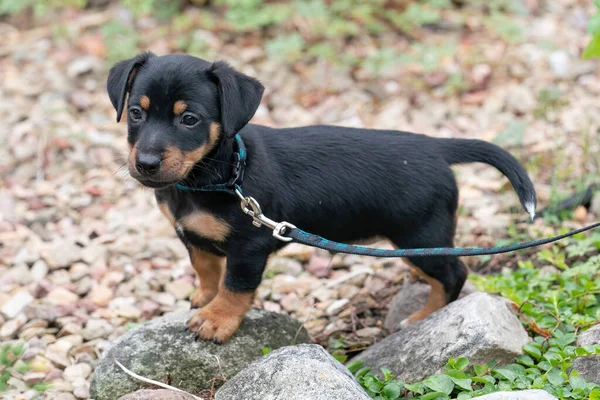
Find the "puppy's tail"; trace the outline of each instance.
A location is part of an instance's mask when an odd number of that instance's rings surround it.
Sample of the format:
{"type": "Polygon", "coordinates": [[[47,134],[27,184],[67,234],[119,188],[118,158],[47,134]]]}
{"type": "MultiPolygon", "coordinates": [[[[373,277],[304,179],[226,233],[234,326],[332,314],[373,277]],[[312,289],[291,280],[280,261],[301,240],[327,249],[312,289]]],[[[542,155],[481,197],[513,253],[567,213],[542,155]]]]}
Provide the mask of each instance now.
{"type": "Polygon", "coordinates": [[[491,143],[479,140],[469,139],[438,139],[444,157],[449,164],[454,164],[480,162],[488,164],[494,167],[504,174],[510,181],[519,198],[522,205],[529,214],[532,220],[535,216],[535,209],[537,204],[536,193],[533,184],[523,166],[507,151],[491,143]]]}

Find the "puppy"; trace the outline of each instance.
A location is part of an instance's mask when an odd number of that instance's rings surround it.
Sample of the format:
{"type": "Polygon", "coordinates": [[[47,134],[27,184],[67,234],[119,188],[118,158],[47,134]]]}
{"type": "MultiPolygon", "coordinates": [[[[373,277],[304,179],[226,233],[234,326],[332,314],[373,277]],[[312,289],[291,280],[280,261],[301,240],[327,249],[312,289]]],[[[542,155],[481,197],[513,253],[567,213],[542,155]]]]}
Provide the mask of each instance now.
{"type": "MultiPolygon", "coordinates": [[[[248,124],[259,106],[264,88],[257,80],[238,72],[222,61],[212,63],[186,55],[155,56],[151,53],[143,53],[131,59],[119,62],[110,70],[107,85],[109,97],[117,112],[117,122],[126,108],[130,152],[128,166],[131,176],[147,187],[154,188],[158,204],[189,251],[192,264],[200,280],[200,286],[191,299],[192,306],[198,309],[188,323],[188,328],[202,339],[222,343],[229,339],[250,307],[269,255],[286,244],[273,237],[270,229],[255,227],[240,208],[240,202],[231,188],[236,187],[259,202],[265,215],[276,221],[287,221],[306,231],[347,244],[384,236],[399,248],[452,247],[455,232],[458,190],[450,164],[481,162],[492,165],[508,177],[526,211],[533,216],[536,204],[535,189],[524,168],[505,150],[481,140],[441,139],[406,132],[346,128],[333,126],[314,126],[280,129],[248,124]]],[[[467,269],[456,257],[434,256],[407,260],[433,288],[425,306],[404,321],[404,325],[420,320],[457,298],[467,276],[467,269]]]]}

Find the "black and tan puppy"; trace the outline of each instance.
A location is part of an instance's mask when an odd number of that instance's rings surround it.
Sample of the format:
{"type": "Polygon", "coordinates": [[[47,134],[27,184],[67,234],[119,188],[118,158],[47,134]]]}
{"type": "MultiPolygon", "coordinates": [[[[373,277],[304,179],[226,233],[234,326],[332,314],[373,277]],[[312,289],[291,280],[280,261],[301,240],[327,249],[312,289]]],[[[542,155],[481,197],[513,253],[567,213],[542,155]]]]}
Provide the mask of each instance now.
{"type": "MultiPolygon", "coordinates": [[[[248,124],[260,103],[263,87],[258,81],[236,71],[223,62],[212,63],[186,55],[157,56],[146,52],[134,58],[120,62],[110,70],[107,87],[119,120],[124,108],[127,113],[130,175],[146,186],[154,188],[159,206],[189,250],[192,264],[200,280],[200,288],[192,297],[192,306],[199,308],[187,325],[203,339],[224,342],[235,332],[251,304],[269,255],[286,244],[272,237],[271,229],[253,227],[250,218],[241,211],[239,198],[225,191],[199,191],[195,189],[231,181],[237,149],[235,135],[240,134],[247,149],[246,167],[241,185],[244,194],[256,198],[265,214],[276,221],[287,221],[306,231],[337,241],[348,243],[379,237],[387,238],[400,248],[452,247],[455,230],[458,190],[450,164],[480,162],[492,165],[508,177],[527,211],[533,215],[536,203],[534,188],[524,169],[509,153],[494,145],[478,140],[440,139],[405,132],[356,129],[331,126],[314,126],[280,129],[248,124]]],[[[407,259],[433,288],[425,307],[408,318],[407,324],[421,319],[457,298],[467,276],[467,269],[456,257],[438,257],[407,259]]]]}

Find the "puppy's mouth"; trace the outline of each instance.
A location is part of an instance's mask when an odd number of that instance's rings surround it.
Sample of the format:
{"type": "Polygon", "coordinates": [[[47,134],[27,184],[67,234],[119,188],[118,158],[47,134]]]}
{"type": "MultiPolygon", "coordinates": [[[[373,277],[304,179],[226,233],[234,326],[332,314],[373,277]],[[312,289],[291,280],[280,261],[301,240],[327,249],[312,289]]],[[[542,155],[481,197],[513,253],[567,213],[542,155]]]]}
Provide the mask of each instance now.
{"type": "Polygon", "coordinates": [[[153,179],[140,176],[132,176],[144,186],[149,188],[158,189],[163,188],[179,183],[180,179],[169,180],[165,180],[153,179]]]}

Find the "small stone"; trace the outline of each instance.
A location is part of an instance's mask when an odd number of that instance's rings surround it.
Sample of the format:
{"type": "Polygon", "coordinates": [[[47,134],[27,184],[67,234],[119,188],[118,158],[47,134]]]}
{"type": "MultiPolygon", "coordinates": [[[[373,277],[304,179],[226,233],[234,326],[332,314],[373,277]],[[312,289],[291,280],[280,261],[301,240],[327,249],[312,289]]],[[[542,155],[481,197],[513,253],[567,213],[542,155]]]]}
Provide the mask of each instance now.
{"type": "Polygon", "coordinates": [[[298,261],[294,259],[284,257],[276,256],[269,259],[266,269],[267,273],[278,274],[284,274],[292,276],[298,276],[303,270],[302,264],[298,261]]]}
{"type": "Polygon", "coordinates": [[[32,251],[25,247],[24,247],[13,257],[12,262],[12,264],[28,264],[30,265],[39,260],[39,254],[36,253],[32,251]]]}
{"type": "Polygon", "coordinates": [[[61,287],[57,287],[49,292],[45,299],[46,302],[53,305],[72,305],[76,304],[79,300],[79,296],[76,294],[66,289],[61,287]]]}
{"type": "Polygon", "coordinates": [[[104,319],[89,319],[81,333],[84,339],[87,341],[99,338],[104,338],[111,334],[114,330],[114,327],[104,319]]]}
{"type": "Polygon", "coordinates": [[[57,393],[53,393],[51,399],[50,397],[47,399],[58,400],[76,400],[75,396],[72,394],[70,393],[61,392],[57,393]]]}
{"type": "Polygon", "coordinates": [[[338,289],[339,297],[342,298],[349,299],[351,300],[360,290],[359,288],[353,285],[345,284],[341,284],[338,289]]]}
{"type": "Polygon", "coordinates": [[[49,270],[48,266],[45,261],[41,260],[39,260],[34,263],[32,267],[31,266],[30,274],[32,281],[37,283],[43,280],[47,275],[49,270]]]}
{"type": "Polygon", "coordinates": [[[58,241],[53,244],[42,252],[42,257],[47,263],[50,269],[55,270],[53,269],[65,268],[70,266],[81,259],[82,248],[72,241],[58,241]]]}
{"type": "Polygon", "coordinates": [[[323,278],[328,276],[331,268],[331,257],[326,257],[320,256],[315,253],[310,259],[306,267],[307,271],[319,278],[323,278]]]}
{"type": "Polygon", "coordinates": [[[103,285],[98,285],[92,289],[91,294],[90,292],[89,298],[97,305],[101,307],[106,307],[113,298],[113,291],[109,288],[103,285]]]}
{"type": "Polygon", "coordinates": [[[315,248],[297,243],[291,243],[280,250],[277,254],[284,258],[292,258],[296,259],[300,261],[307,261],[315,251],[315,248]]]}
{"type": "Polygon", "coordinates": [[[554,74],[557,78],[565,78],[569,76],[570,67],[570,63],[569,56],[566,51],[562,50],[551,52],[549,56],[549,61],[551,69],[554,74]]]}
{"type": "Polygon", "coordinates": [[[263,309],[267,311],[272,312],[280,313],[282,309],[281,305],[277,303],[269,301],[265,301],[263,304],[263,309]]]}
{"type": "Polygon", "coordinates": [[[358,337],[366,338],[379,336],[380,335],[382,330],[380,328],[374,327],[367,327],[358,330],[355,332],[358,337]]]}
{"type": "Polygon", "coordinates": [[[77,281],[88,275],[89,275],[90,267],[86,264],[79,262],[74,264],[73,264],[69,270],[70,277],[72,281],[77,281]]]}
{"type": "Polygon", "coordinates": [[[507,108],[511,111],[521,114],[525,114],[531,112],[535,109],[537,103],[531,89],[524,86],[514,85],[509,88],[506,99],[507,108]]]}
{"type": "Polygon", "coordinates": [[[14,337],[19,329],[24,325],[27,319],[22,313],[14,319],[9,320],[3,323],[0,329],[0,339],[10,339],[14,337]]]}
{"type": "Polygon", "coordinates": [[[154,295],[153,298],[157,303],[164,306],[171,307],[175,304],[176,300],[176,298],[170,293],[166,293],[162,292],[154,295]]]}
{"type": "Polygon", "coordinates": [[[180,300],[187,299],[192,294],[195,289],[191,282],[186,279],[179,279],[172,282],[167,283],[165,290],[169,293],[173,295],[175,299],[180,300]]]}
{"type": "Polygon", "coordinates": [[[31,303],[34,301],[34,297],[26,290],[19,290],[18,292],[14,293],[8,301],[4,304],[0,310],[5,317],[9,319],[15,318],[19,314],[31,303]]]}
{"type": "Polygon", "coordinates": [[[296,293],[291,293],[286,295],[281,299],[280,303],[282,308],[289,312],[295,312],[301,310],[304,306],[302,301],[296,293]]]}
{"type": "Polygon", "coordinates": [[[67,74],[69,78],[75,78],[79,76],[90,72],[97,67],[98,63],[96,57],[87,56],[89,57],[80,57],[76,59],[69,64],[67,68],[67,74]]]}
{"type": "Polygon", "coordinates": [[[326,313],[331,316],[336,315],[343,310],[345,306],[349,303],[349,299],[344,298],[335,301],[326,309],[326,313]]]}
{"type": "Polygon", "coordinates": [[[91,373],[92,369],[90,365],[83,363],[78,363],[80,364],[71,365],[66,368],[63,373],[64,379],[72,383],[79,379],[83,378],[85,380],[91,373]]]}
{"type": "Polygon", "coordinates": [[[29,371],[23,375],[23,380],[27,385],[32,386],[45,380],[46,374],[45,372],[35,372],[29,371]]]}

